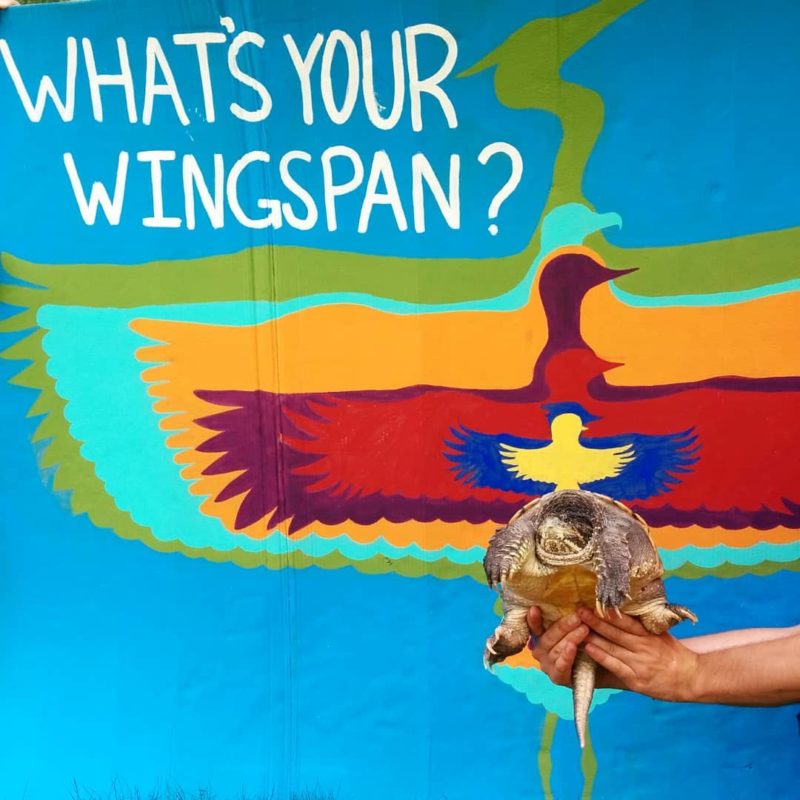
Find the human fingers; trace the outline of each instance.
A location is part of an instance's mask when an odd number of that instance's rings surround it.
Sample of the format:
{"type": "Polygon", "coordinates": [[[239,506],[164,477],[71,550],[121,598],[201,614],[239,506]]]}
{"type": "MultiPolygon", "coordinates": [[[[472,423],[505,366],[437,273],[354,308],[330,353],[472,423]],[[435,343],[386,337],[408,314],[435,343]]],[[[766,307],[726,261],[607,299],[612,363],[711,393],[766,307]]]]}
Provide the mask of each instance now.
{"type": "Polygon", "coordinates": [[[571,675],[573,662],[577,653],[578,645],[591,633],[587,626],[581,625],[577,628],[569,632],[553,646],[549,647],[546,641],[541,640],[531,648],[533,656],[537,659],[542,670],[554,683],[566,686],[571,685],[571,675]]]}
{"type": "Polygon", "coordinates": [[[0,9],[9,8],[7,7],[19,5],[18,0],[0,0],[0,9]]]}
{"type": "Polygon", "coordinates": [[[541,637],[543,635],[544,631],[543,619],[541,610],[536,606],[532,606],[529,610],[527,616],[527,624],[533,636],[537,638],[541,637]]]}
{"type": "Polygon", "coordinates": [[[590,640],[585,645],[585,652],[599,665],[626,684],[631,682],[637,677],[634,671],[628,664],[590,640]]]}
{"type": "Polygon", "coordinates": [[[555,684],[567,686],[571,686],[572,668],[577,652],[579,643],[590,633],[588,627],[582,625],[568,633],[551,648],[544,646],[540,643],[532,648],[534,657],[539,661],[540,668],[550,679],[555,684]]]}
{"type": "Polygon", "coordinates": [[[634,653],[623,645],[610,641],[592,632],[587,638],[587,642],[609,654],[627,663],[634,653]]]}
{"type": "Polygon", "coordinates": [[[565,686],[570,686],[572,682],[572,671],[573,665],[577,652],[577,644],[569,640],[564,642],[563,646],[557,658],[553,661],[548,676],[554,684],[565,686]]]}
{"type": "Polygon", "coordinates": [[[577,628],[582,623],[576,612],[574,612],[569,615],[558,620],[545,631],[539,640],[539,645],[549,650],[554,646],[570,632],[577,628]]]}
{"type": "Polygon", "coordinates": [[[645,628],[636,620],[626,615],[613,615],[608,619],[603,619],[588,609],[581,609],[579,613],[581,620],[604,638],[622,645],[630,650],[636,646],[638,638],[649,635],[645,628]]]}
{"type": "Polygon", "coordinates": [[[566,648],[574,649],[589,636],[590,632],[589,626],[581,625],[579,627],[565,635],[559,642],[555,644],[549,652],[549,656],[551,660],[557,660],[566,648]]]}

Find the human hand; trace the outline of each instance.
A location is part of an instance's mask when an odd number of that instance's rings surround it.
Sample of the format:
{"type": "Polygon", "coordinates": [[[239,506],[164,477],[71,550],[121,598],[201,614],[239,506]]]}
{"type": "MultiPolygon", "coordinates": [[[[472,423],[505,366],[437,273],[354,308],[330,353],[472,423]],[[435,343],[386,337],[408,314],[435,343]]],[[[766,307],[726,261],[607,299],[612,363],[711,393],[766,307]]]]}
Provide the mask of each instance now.
{"type": "Polygon", "coordinates": [[[572,676],[572,668],[579,644],[589,635],[589,627],[582,624],[576,612],[557,621],[545,631],[543,624],[541,609],[534,606],[528,611],[527,622],[532,634],[530,648],[534,656],[540,664],[542,670],[556,685],[571,686],[572,676]]]}
{"type": "Polygon", "coordinates": [[[604,620],[589,610],[581,608],[578,613],[580,620],[593,631],[586,640],[585,652],[602,667],[619,680],[621,687],[661,700],[682,701],[690,699],[698,665],[698,655],[687,648],[668,633],[657,635],[649,633],[640,622],[627,615],[613,616],[604,620]]]}
{"type": "Polygon", "coordinates": [[[5,9],[11,6],[15,6],[19,4],[18,0],[0,0],[0,9],[5,9]]]}

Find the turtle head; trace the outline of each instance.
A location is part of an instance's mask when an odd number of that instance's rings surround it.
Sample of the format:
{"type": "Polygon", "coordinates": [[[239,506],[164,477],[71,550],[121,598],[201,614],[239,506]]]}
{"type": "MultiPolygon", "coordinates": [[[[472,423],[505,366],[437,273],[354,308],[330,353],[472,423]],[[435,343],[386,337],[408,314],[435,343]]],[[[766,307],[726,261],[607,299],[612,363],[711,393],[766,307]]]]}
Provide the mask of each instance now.
{"type": "Polygon", "coordinates": [[[597,502],[590,493],[577,490],[563,490],[543,498],[540,514],[535,534],[535,551],[538,560],[546,565],[557,566],[583,563],[592,559],[594,548],[594,534],[598,527],[600,510],[597,502]]]}

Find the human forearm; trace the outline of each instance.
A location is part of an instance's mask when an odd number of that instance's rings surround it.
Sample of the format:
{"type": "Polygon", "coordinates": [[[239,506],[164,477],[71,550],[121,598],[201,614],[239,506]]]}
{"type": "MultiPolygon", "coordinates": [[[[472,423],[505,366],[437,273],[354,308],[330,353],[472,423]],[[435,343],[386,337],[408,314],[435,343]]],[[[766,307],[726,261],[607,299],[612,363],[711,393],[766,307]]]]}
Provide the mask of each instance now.
{"type": "Polygon", "coordinates": [[[800,701],[800,627],[747,629],[737,630],[679,640],[667,633],[658,636],[648,633],[638,621],[625,615],[604,620],[585,608],[561,620],[545,632],[539,609],[529,611],[529,625],[534,636],[533,654],[553,682],[570,686],[572,665],[579,647],[585,647],[586,652],[598,663],[597,688],[627,689],[659,699],[674,701],[736,705],[776,705],[800,701]]]}
{"type": "Polygon", "coordinates": [[[755,628],[727,631],[700,636],[681,638],[680,642],[693,652],[701,654],[736,647],[774,640],[800,634],[800,625],[795,627],[773,628],[755,628]]]}
{"type": "MultiPolygon", "coordinates": [[[[800,701],[800,632],[785,628],[780,636],[774,629],[769,634],[744,632],[739,636],[732,632],[727,641],[741,643],[726,648],[700,652],[692,650],[668,633],[654,635],[647,633],[637,621],[623,615],[619,619],[604,620],[584,608],[579,612],[583,622],[593,630],[585,642],[586,653],[608,672],[599,685],[632,690],[654,698],[672,701],[737,705],[778,705],[800,701]]],[[[721,638],[705,642],[706,647],[726,640],[721,638]]]]}
{"type": "Polygon", "coordinates": [[[674,699],[691,702],[737,705],[778,705],[800,701],[800,633],[788,636],[698,654],[694,674],[674,699]]]}

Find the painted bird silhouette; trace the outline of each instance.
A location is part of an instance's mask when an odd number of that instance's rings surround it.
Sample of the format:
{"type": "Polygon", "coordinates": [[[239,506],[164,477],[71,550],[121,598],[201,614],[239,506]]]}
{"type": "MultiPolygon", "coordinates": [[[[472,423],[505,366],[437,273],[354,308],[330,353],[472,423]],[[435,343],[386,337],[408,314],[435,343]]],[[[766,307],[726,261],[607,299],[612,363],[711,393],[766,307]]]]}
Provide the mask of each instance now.
{"type": "Polygon", "coordinates": [[[697,459],[696,437],[689,431],[664,435],[630,433],[618,436],[594,437],[581,441],[581,433],[589,430],[588,423],[600,419],[575,402],[543,405],[550,423],[551,440],[527,439],[507,434],[489,434],[463,428],[454,429],[447,456],[453,463],[458,479],[477,487],[541,494],[557,489],[580,488],[603,492],[615,497],[649,497],[659,495],[678,483],[679,476],[689,472],[697,459]]]}
{"type": "Polygon", "coordinates": [[[632,446],[608,447],[585,445],[580,441],[580,433],[588,430],[580,416],[573,413],[566,413],[553,418],[551,424],[551,435],[552,441],[548,444],[523,448],[500,443],[501,459],[511,472],[520,477],[555,483],[555,490],[578,489],[583,485],[605,478],[617,476],[628,462],[635,458],[632,446]]]}
{"type": "Polygon", "coordinates": [[[385,521],[504,522],[527,500],[567,482],[626,501],[651,524],[744,527],[800,526],[800,513],[791,458],[781,443],[799,433],[796,409],[800,394],[800,379],[713,378],[693,384],[619,388],[608,385],[603,374],[614,365],[597,357],[580,336],[581,298],[592,287],[619,275],[588,255],[571,253],[555,257],[542,272],[539,288],[551,332],[528,385],[515,390],[468,390],[418,386],[392,390],[282,396],[264,391],[197,391],[197,396],[220,411],[194,423],[209,432],[196,449],[205,457],[209,489],[227,476],[227,486],[211,495],[222,503],[239,498],[234,530],[258,524],[268,528],[288,519],[292,531],[317,522],[334,526],[349,520],[362,525],[385,521]],[[561,414],[577,414],[593,435],[581,442],[574,428],[570,442],[549,424],[561,414]],[[561,470],[546,469],[540,453],[549,446],[561,451],[561,470]],[[608,450],[605,467],[586,466],[593,450],[608,450]],[[743,424],[756,407],[761,411],[758,425],[743,424]],[[564,448],[573,447],[574,462],[567,459],[564,448]]]}
{"type": "Polygon", "coordinates": [[[453,463],[458,478],[472,486],[539,494],[555,490],[584,488],[622,498],[651,497],[661,494],[677,484],[680,475],[688,473],[697,459],[696,437],[691,431],[662,435],[630,433],[617,436],[592,437],[581,442],[581,433],[588,430],[588,423],[600,419],[577,403],[549,403],[542,406],[550,423],[550,440],[526,439],[506,434],[489,434],[463,428],[454,429],[447,456],[453,463]]]}

